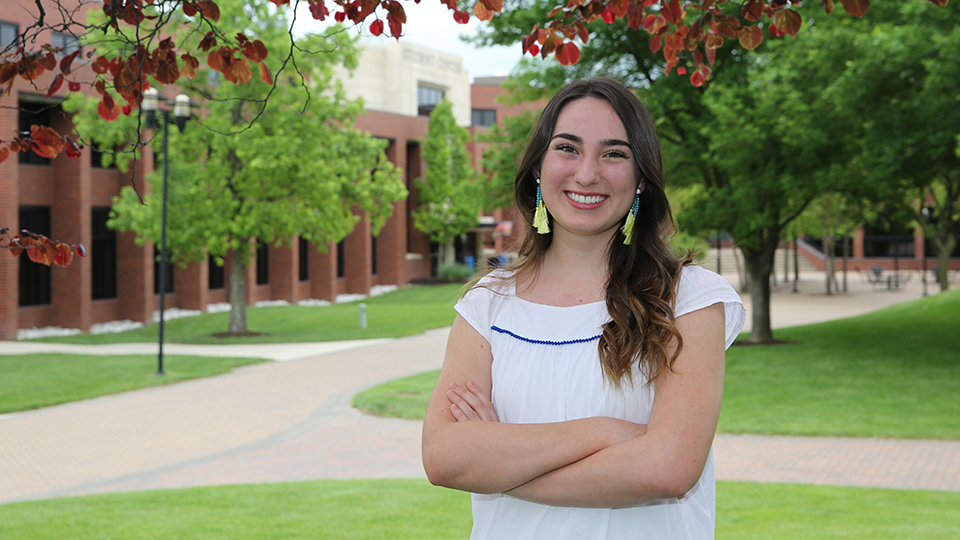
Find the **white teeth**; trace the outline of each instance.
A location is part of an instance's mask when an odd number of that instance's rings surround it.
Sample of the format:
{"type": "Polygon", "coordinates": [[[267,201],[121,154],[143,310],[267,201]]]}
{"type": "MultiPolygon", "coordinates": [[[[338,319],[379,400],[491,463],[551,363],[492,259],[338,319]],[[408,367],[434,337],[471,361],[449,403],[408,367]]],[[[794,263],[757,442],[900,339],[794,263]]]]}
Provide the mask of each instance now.
{"type": "Polygon", "coordinates": [[[599,203],[607,197],[601,195],[589,196],[585,196],[570,192],[565,192],[568,198],[576,202],[583,204],[592,204],[599,203]]]}

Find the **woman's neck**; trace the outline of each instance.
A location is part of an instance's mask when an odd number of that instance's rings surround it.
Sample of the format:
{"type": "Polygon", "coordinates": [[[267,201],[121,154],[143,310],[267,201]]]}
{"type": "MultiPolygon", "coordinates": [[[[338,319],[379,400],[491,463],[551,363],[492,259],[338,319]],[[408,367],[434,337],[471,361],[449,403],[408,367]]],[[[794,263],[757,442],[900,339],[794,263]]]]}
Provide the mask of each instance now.
{"type": "Polygon", "coordinates": [[[550,248],[546,251],[532,283],[518,285],[518,293],[523,299],[538,303],[557,306],[573,306],[601,301],[606,299],[606,288],[609,276],[608,265],[608,251],[609,241],[604,241],[594,237],[590,238],[561,234],[556,234],[553,239],[550,248]]]}

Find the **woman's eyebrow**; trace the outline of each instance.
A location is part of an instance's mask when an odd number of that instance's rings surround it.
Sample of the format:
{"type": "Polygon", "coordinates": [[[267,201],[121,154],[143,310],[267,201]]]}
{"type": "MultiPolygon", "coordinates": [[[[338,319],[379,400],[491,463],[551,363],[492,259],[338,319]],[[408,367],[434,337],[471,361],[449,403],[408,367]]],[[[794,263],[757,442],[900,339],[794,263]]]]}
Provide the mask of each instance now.
{"type": "MultiPolygon", "coordinates": [[[[583,144],[583,139],[579,136],[567,133],[560,133],[553,136],[552,139],[561,138],[579,144],[583,144]]],[[[618,139],[604,139],[600,141],[601,146],[618,146],[631,147],[628,142],[618,139]]]]}

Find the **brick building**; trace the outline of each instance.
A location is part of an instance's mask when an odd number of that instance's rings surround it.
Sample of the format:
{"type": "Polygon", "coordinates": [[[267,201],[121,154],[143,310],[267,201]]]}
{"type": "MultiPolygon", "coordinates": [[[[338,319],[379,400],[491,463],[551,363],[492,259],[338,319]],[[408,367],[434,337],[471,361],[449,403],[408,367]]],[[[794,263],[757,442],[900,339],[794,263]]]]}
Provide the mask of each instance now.
{"type": "MultiPolygon", "coordinates": [[[[481,79],[471,88],[461,58],[404,42],[383,40],[365,43],[359,68],[352,77],[341,76],[350,97],[363,97],[367,111],[355,126],[389,142],[385,154],[402,171],[411,197],[395,204],[393,214],[377,238],[372,236],[369,223],[363,219],[343,241],[326,246],[326,254],[298,238],[291,239],[290,247],[260,247],[255,263],[248,266],[248,305],[263,300],[333,299],[340,293],[367,293],[374,285],[399,285],[430,277],[435,270],[435,249],[426,235],[414,229],[411,213],[418,201],[414,182],[424,170],[419,140],[425,135],[432,106],[445,97],[453,101],[457,122],[475,132],[513,112],[493,100],[500,93],[499,80],[481,79]]],[[[135,246],[135,235],[115,232],[105,227],[112,199],[132,177],[101,165],[100,156],[87,147],[80,158],[45,159],[32,153],[21,153],[0,164],[0,226],[28,229],[65,242],[85,244],[89,257],[76,259],[68,268],[51,268],[33,263],[26,257],[0,256],[0,281],[6,285],[0,296],[0,340],[14,339],[19,329],[52,326],[88,330],[92,324],[117,320],[150,321],[159,304],[159,266],[154,245],[135,246]]],[[[29,129],[31,124],[49,125],[63,133],[71,132],[71,122],[60,106],[67,92],[65,87],[49,99],[43,97],[49,80],[38,81],[36,85],[17,79],[9,95],[0,98],[0,132],[29,129]]],[[[228,300],[229,270],[207,261],[182,268],[173,265],[166,287],[166,307],[197,310],[228,300]]],[[[485,257],[509,249],[504,236],[491,233],[495,224],[506,217],[500,211],[478,218],[478,228],[457,242],[461,256],[485,257]]],[[[0,49],[33,20],[28,9],[0,14],[0,49]]],[[[154,168],[152,152],[147,148],[132,174],[139,186],[154,168]]],[[[79,46],[68,34],[40,35],[66,48],[79,46]]],[[[477,165],[482,148],[472,144],[477,165]]]]}

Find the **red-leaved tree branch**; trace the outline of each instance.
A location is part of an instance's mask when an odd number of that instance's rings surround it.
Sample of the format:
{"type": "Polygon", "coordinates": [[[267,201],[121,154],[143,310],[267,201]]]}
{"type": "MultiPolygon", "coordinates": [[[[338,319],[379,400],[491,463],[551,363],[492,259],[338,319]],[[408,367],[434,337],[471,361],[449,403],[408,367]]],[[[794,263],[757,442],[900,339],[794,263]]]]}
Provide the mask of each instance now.
{"type": "Polygon", "coordinates": [[[25,230],[11,237],[9,228],[1,228],[0,233],[0,249],[7,249],[15,257],[25,252],[29,259],[37,263],[49,266],[54,265],[66,268],[72,261],[75,252],[79,257],[86,257],[86,251],[82,244],[69,244],[51,239],[41,234],[25,230]]]}
{"type": "MultiPolygon", "coordinates": [[[[264,61],[270,51],[254,36],[226,35],[217,28],[221,10],[213,0],[33,0],[39,16],[0,54],[0,97],[8,95],[17,77],[51,98],[66,84],[68,92],[80,91],[85,83],[99,96],[97,111],[104,120],[111,121],[139,107],[145,91],[154,83],[172,85],[195,76],[201,62],[222,74],[224,79],[235,84],[245,84],[255,76],[273,86],[274,78],[264,61]],[[92,49],[82,54],[80,49],[68,52],[49,44],[38,45],[40,33],[53,30],[75,36],[92,49]],[[177,44],[166,27],[177,20],[178,35],[188,36],[177,44]],[[87,13],[102,11],[96,22],[81,22],[87,13]],[[46,13],[45,6],[55,6],[56,13],[46,13]],[[185,20],[189,32],[181,32],[185,20]]],[[[794,0],[569,0],[559,4],[521,40],[523,53],[545,58],[552,53],[563,66],[578,63],[581,54],[576,42],[587,43],[591,36],[587,24],[599,20],[609,24],[625,18],[629,28],[649,34],[649,50],[662,53],[668,75],[683,57],[694,60],[690,83],[697,87],[709,80],[716,50],[728,40],[736,40],[744,49],[755,49],[766,36],[796,35],[803,23],[794,0]]],[[[360,24],[372,17],[370,33],[401,38],[407,20],[402,1],[391,0],[247,0],[252,4],[273,3],[277,9],[295,10],[305,3],[313,19],[360,24]]],[[[82,148],[71,137],[48,126],[32,126],[29,131],[16,131],[11,139],[0,138],[0,164],[13,153],[31,151],[50,159],[62,153],[79,158],[82,148]]],[[[49,264],[70,263],[62,244],[26,231],[0,245],[16,255],[25,251],[35,260],[49,264]]],[[[503,0],[477,0],[472,9],[473,16],[485,21],[503,10],[503,0]]],[[[841,0],[843,10],[861,18],[869,9],[869,0],[841,0]]],[[[454,21],[464,25],[472,15],[458,8],[458,0],[439,0],[451,10],[454,21]]],[[[826,14],[834,11],[834,0],[819,0],[826,14]]],[[[943,7],[948,0],[928,0],[943,7]]],[[[685,74],[686,68],[677,68],[676,73],[685,74]]]]}

